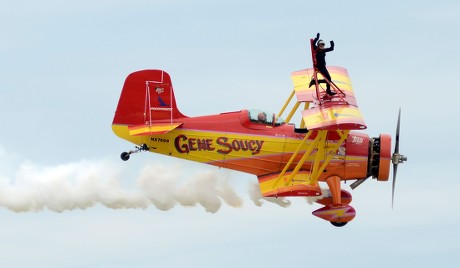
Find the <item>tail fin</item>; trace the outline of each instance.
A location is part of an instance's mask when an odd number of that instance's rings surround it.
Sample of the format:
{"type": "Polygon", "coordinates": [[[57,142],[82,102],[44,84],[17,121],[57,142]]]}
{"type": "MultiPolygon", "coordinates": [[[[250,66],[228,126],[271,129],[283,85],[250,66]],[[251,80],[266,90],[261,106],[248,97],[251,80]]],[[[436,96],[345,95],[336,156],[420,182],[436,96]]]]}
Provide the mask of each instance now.
{"type": "Polygon", "coordinates": [[[142,70],[130,74],[126,79],[120,97],[113,121],[113,125],[136,125],[145,124],[153,121],[162,120],[171,120],[186,117],[177,108],[170,76],[165,71],[159,70],[142,70]]]}

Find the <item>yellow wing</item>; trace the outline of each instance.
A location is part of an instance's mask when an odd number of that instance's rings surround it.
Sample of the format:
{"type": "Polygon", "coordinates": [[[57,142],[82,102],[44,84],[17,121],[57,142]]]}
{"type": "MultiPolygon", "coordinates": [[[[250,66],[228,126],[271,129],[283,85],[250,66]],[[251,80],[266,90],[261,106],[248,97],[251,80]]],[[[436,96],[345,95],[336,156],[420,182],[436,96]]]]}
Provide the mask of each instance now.
{"type": "MultiPolygon", "coordinates": [[[[344,94],[333,98],[327,101],[320,100],[317,95],[315,86],[308,87],[313,75],[313,69],[308,69],[295,72],[292,73],[292,78],[294,85],[294,91],[298,102],[317,103],[314,107],[302,111],[303,120],[307,129],[312,130],[316,130],[320,129],[327,130],[343,130],[364,129],[367,127],[359,110],[348,73],[345,68],[333,66],[329,66],[328,69],[333,82],[344,94]]],[[[322,77],[317,78],[322,80],[322,77]]]]}

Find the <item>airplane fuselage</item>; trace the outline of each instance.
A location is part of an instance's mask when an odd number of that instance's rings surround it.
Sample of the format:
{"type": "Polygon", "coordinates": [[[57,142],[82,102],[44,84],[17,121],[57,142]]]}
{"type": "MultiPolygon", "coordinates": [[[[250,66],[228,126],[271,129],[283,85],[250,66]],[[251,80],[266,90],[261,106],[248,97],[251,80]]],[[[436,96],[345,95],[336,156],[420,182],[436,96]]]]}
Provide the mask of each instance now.
{"type": "MultiPolygon", "coordinates": [[[[353,130],[364,130],[366,126],[357,105],[346,69],[339,67],[331,68],[333,81],[340,85],[340,89],[333,83],[336,95],[332,97],[321,91],[318,85],[317,74],[314,69],[293,72],[294,89],[280,113],[281,115],[295,94],[296,100],[291,112],[287,117],[288,123],[296,110],[302,105],[302,121],[299,130],[292,124],[288,124],[274,114],[265,111],[252,109],[195,117],[189,117],[181,113],[177,106],[170,76],[163,70],[143,70],[132,73],[126,78],[112,124],[112,129],[116,135],[135,144],[137,149],[121,153],[121,159],[127,161],[132,153],[147,151],[252,174],[257,176],[261,194],[265,197],[281,197],[308,196],[318,197],[317,203],[325,206],[311,213],[338,226],[343,226],[354,218],[356,214],[354,208],[350,206],[351,194],[341,188],[341,180],[357,180],[350,186],[355,187],[371,176],[380,181],[388,180],[390,164],[393,159],[391,155],[391,136],[385,133],[375,138],[353,130]],[[326,182],[330,194],[325,194],[318,182],[326,182]],[[314,90],[307,86],[312,76],[316,83],[314,90]]],[[[401,161],[408,159],[401,156],[401,161]]]]}
{"type": "MultiPolygon", "coordinates": [[[[223,113],[214,115],[195,117],[185,117],[171,121],[171,123],[180,122],[181,126],[165,134],[145,136],[134,136],[129,134],[128,125],[112,125],[113,130],[118,136],[135,144],[146,144],[150,152],[162,154],[252,174],[259,176],[274,173],[278,173],[283,169],[306,135],[305,131],[296,131],[294,124],[276,123],[262,123],[251,120],[248,109],[235,112],[223,113]]],[[[343,144],[335,151],[326,151],[325,154],[332,154],[332,158],[319,180],[334,175],[339,176],[343,179],[358,179],[368,177],[368,166],[369,136],[358,132],[350,134],[343,144]]],[[[328,145],[332,148],[340,138],[331,132],[327,138],[328,145]]],[[[302,170],[310,170],[315,159],[312,155],[302,166],[302,170]]],[[[300,152],[304,151],[315,137],[317,133],[311,133],[300,152]]],[[[302,153],[291,163],[293,169],[298,162],[302,153]]],[[[169,120],[160,120],[154,122],[167,124],[169,120]]]]}

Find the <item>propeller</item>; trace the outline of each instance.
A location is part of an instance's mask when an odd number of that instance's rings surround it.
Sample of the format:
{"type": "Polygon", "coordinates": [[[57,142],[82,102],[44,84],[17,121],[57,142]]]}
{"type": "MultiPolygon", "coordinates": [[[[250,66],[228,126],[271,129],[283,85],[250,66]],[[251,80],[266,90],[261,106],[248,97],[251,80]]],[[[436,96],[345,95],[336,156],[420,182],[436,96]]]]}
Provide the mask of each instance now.
{"type": "Polygon", "coordinates": [[[392,194],[392,207],[393,209],[395,190],[397,172],[397,169],[399,164],[404,162],[407,161],[407,157],[399,153],[399,143],[400,127],[401,107],[399,110],[397,126],[396,132],[395,143],[395,147],[394,152],[392,156],[393,169],[393,173],[392,194]]]}

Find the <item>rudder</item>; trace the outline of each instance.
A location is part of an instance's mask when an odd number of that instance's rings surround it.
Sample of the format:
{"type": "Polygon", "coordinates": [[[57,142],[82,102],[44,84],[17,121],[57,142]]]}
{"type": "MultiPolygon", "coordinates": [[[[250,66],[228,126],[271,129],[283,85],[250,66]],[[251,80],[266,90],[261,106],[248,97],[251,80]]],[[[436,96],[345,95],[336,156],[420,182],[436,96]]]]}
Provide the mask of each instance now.
{"type": "Polygon", "coordinates": [[[154,121],[164,121],[187,117],[180,112],[177,107],[172,84],[169,74],[162,70],[142,70],[130,74],[126,78],[112,124],[115,125],[136,125],[152,123],[154,121]]]}

